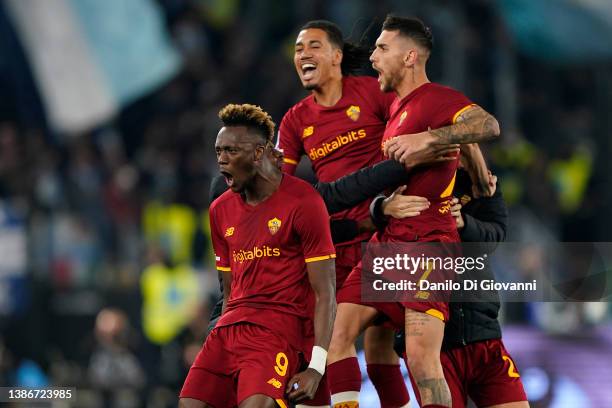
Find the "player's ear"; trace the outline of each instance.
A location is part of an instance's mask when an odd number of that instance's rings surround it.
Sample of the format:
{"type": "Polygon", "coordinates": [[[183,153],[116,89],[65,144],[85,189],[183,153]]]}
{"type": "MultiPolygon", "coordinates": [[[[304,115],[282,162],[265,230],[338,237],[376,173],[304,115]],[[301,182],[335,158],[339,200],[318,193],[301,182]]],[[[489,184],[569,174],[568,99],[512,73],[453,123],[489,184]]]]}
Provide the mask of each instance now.
{"type": "Polygon", "coordinates": [[[410,49],[405,53],[404,60],[404,64],[406,67],[410,67],[416,64],[416,63],[418,59],[418,51],[415,49],[410,49]]]}
{"type": "Polygon", "coordinates": [[[334,48],[332,52],[333,52],[332,57],[332,65],[337,66],[337,65],[341,65],[343,56],[343,54],[342,50],[338,48],[334,48]]]}
{"type": "Polygon", "coordinates": [[[259,162],[262,160],[265,153],[265,146],[261,144],[257,144],[255,147],[254,152],[254,160],[255,162],[259,162]]]}

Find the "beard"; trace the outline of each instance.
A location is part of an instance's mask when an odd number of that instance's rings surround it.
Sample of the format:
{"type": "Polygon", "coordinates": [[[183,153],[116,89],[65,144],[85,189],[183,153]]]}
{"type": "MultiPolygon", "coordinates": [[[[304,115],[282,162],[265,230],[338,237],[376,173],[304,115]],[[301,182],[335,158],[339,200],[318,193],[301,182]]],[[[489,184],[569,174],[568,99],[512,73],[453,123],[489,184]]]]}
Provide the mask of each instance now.
{"type": "Polygon", "coordinates": [[[392,92],[394,89],[393,85],[391,84],[391,80],[386,78],[384,78],[381,84],[381,90],[382,92],[387,93],[392,92]]]}
{"type": "Polygon", "coordinates": [[[403,75],[402,68],[397,66],[391,66],[384,75],[383,74],[380,86],[381,91],[387,93],[395,91],[402,80],[403,75]]]}
{"type": "Polygon", "coordinates": [[[397,87],[397,85],[400,81],[399,74],[398,72],[393,72],[384,76],[383,77],[380,85],[381,91],[387,93],[395,91],[397,87]]]}

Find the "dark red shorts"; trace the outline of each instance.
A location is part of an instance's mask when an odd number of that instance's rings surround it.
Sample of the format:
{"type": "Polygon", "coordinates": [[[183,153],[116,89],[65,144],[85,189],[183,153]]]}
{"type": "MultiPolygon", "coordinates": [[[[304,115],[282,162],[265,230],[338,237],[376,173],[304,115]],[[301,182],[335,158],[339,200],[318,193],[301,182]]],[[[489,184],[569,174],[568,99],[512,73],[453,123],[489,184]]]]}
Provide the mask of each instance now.
{"type": "Polygon", "coordinates": [[[337,303],[350,303],[363,305],[372,307],[389,319],[393,328],[400,329],[404,329],[405,308],[428,314],[447,322],[449,314],[448,304],[444,302],[417,301],[413,302],[386,302],[362,301],[361,277],[362,269],[360,262],[352,271],[336,295],[337,303]]]}
{"type": "Polygon", "coordinates": [[[518,369],[505,347],[501,339],[494,339],[475,343],[462,347],[452,349],[441,353],[441,360],[446,378],[453,398],[453,408],[463,408],[467,406],[468,395],[477,406],[481,407],[520,401],[528,401],[525,393],[518,369]]]}
{"type": "Polygon", "coordinates": [[[180,398],[191,398],[200,400],[212,405],[216,408],[233,408],[253,394],[263,394],[275,399],[280,407],[288,407],[284,394],[287,381],[304,366],[303,355],[289,345],[285,339],[262,326],[246,323],[241,323],[217,328],[210,333],[190,369],[180,394],[180,398]]]}
{"type": "Polygon", "coordinates": [[[361,261],[362,253],[362,242],[357,242],[349,245],[336,246],[336,257],[335,261],[336,271],[336,288],[338,289],[342,287],[345,281],[355,266],[361,261]]]}
{"type": "MultiPolygon", "coordinates": [[[[469,396],[478,407],[484,407],[528,400],[527,399],[518,370],[501,339],[494,339],[475,343],[441,352],[441,362],[446,380],[452,395],[453,408],[466,408],[469,396]]],[[[410,377],[413,387],[416,391],[416,386],[411,375],[410,377]]]]}

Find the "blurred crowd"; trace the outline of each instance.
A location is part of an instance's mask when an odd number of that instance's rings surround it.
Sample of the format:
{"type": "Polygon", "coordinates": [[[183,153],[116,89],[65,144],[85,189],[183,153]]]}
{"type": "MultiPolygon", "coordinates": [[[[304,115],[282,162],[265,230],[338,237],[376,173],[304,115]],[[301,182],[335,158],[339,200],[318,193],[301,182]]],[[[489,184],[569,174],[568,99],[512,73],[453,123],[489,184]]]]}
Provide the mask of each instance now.
{"type": "MultiPolygon", "coordinates": [[[[181,382],[205,335],[210,307],[216,299],[218,284],[209,241],[208,186],[217,169],[212,147],[219,124],[215,114],[228,102],[248,102],[263,106],[278,124],[287,109],[304,96],[292,64],[293,41],[300,24],[320,16],[337,22],[358,41],[369,22],[359,16],[384,17],[380,10],[413,13],[431,21],[439,49],[459,48],[465,61],[465,81],[452,83],[492,113],[511,112],[501,119],[502,141],[484,148],[490,167],[498,176],[511,212],[511,241],[609,241],[606,213],[610,211],[609,174],[606,153],[612,151],[598,120],[602,102],[594,93],[598,72],[592,67],[557,68],[517,55],[489,1],[468,0],[460,10],[459,40],[445,36],[444,23],[456,10],[442,2],[356,1],[313,2],[213,0],[158,0],[174,43],[182,55],[183,67],[179,75],[158,90],[130,105],[112,122],[84,134],[64,135],[50,131],[43,118],[24,117],[29,98],[15,97],[4,80],[0,88],[0,284],[0,384],[40,385],[65,383],[79,388],[82,407],[174,406],[181,382]],[[493,90],[512,78],[516,84],[514,100],[508,101],[493,90]],[[514,56],[515,69],[509,74],[499,66],[506,62],[499,48],[514,56]]],[[[454,77],[444,65],[449,53],[441,53],[433,58],[430,79],[438,81],[454,77]]],[[[529,321],[531,314],[523,306],[512,315],[515,320],[529,321]]],[[[307,164],[301,174],[308,176],[307,164]]]]}

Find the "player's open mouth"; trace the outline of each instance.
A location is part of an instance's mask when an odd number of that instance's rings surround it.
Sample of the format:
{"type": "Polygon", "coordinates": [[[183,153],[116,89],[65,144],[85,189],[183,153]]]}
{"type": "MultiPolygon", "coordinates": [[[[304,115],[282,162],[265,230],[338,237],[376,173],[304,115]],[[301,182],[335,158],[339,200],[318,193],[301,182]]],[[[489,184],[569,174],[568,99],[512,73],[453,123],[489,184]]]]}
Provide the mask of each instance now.
{"type": "Polygon", "coordinates": [[[230,187],[232,186],[234,181],[233,177],[229,172],[225,171],[220,171],[220,172],[224,177],[227,185],[230,187]]]}
{"type": "Polygon", "coordinates": [[[302,75],[303,79],[308,80],[312,79],[317,68],[315,64],[313,63],[305,63],[301,65],[302,75]]]}
{"type": "Polygon", "coordinates": [[[382,78],[383,73],[382,72],[381,70],[376,67],[377,66],[372,65],[372,67],[378,74],[378,82],[380,82],[382,78]]]}

